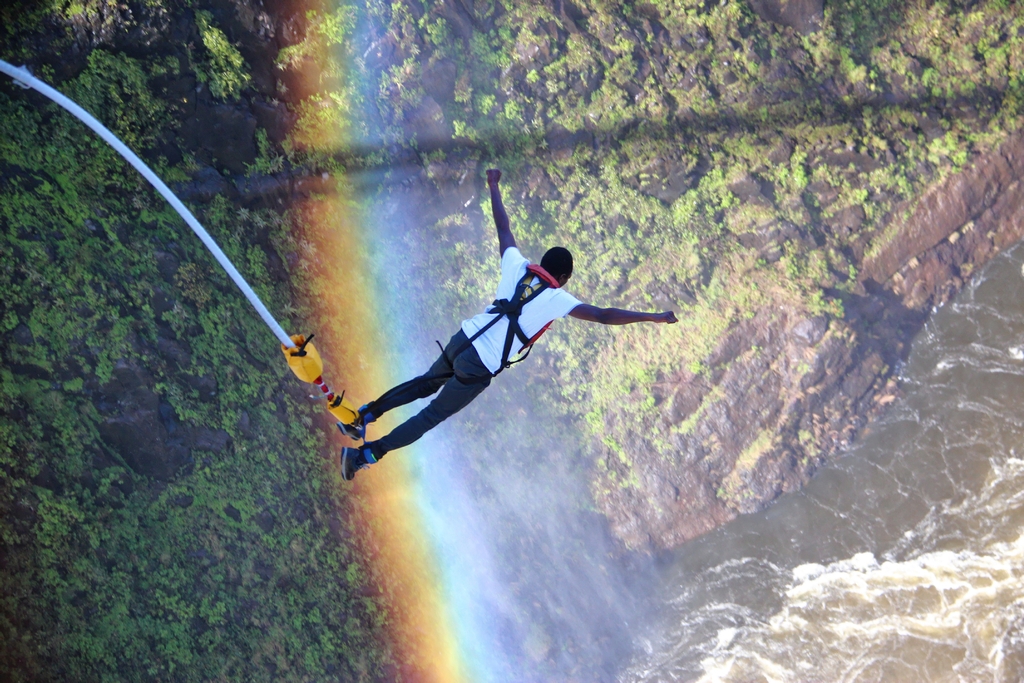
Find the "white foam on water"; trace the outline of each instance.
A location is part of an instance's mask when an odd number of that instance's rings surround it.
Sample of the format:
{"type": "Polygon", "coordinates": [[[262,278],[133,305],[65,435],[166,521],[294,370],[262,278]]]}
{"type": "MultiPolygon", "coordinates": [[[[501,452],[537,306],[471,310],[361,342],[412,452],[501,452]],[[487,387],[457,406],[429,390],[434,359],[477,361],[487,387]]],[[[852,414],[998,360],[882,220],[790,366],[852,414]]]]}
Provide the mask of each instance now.
{"type": "Polygon", "coordinates": [[[1024,272],[1024,245],[998,258],[967,285],[955,302],[925,324],[908,359],[895,365],[904,394],[850,453],[809,484],[805,492],[783,502],[769,515],[742,520],[714,534],[715,542],[683,549],[674,595],[657,622],[651,650],[619,678],[624,683],[650,683],[666,681],[819,683],[852,682],[1024,683],[1024,458],[1024,325],[1024,304],[1015,275],[1024,272]],[[728,564],[740,552],[745,558],[741,566],[728,564]]]}
{"type": "MultiPolygon", "coordinates": [[[[1024,615],[1024,535],[1011,543],[996,544],[985,553],[940,551],[903,562],[885,562],[869,566],[847,561],[829,565],[821,575],[806,580],[787,591],[787,605],[764,626],[745,630],[743,637],[701,661],[705,671],[702,682],[763,680],[806,681],[806,671],[814,671],[814,680],[833,681],[855,680],[872,670],[878,674],[901,668],[887,665],[893,655],[921,680],[943,680],[942,671],[952,674],[960,668],[990,680],[996,680],[1003,654],[1003,642],[1010,627],[1024,615]],[[933,663],[919,658],[921,654],[937,655],[933,663]]],[[[884,680],[871,674],[865,680],[884,680]]]]}
{"type": "MultiPolygon", "coordinates": [[[[748,681],[753,680],[742,674],[738,679],[733,677],[738,673],[746,670],[744,666],[747,662],[737,657],[730,656],[723,661],[719,661],[714,658],[707,658],[701,662],[708,672],[700,680],[715,683],[736,680],[748,681]]],[[[773,661],[754,653],[751,659],[757,666],[759,676],[755,680],[767,683],[784,683],[795,679],[796,672],[773,661]]]]}
{"type": "Polygon", "coordinates": [[[730,627],[728,628],[719,629],[717,636],[716,649],[720,649],[728,647],[732,643],[739,631],[739,629],[730,627]]]}
{"type": "MultiPolygon", "coordinates": [[[[1024,628],[1024,533],[1011,540],[997,540],[999,532],[979,538],[962,538],[961,549],[936,549],[903,559],[878,561],[872,553],[861,553],[827,565],[808,563],[792,569],[793,584],[784,592],[784,607],[764,623],[749,625],[730,634],[727,642],[720,632],[717,646],[702,661],[701,683],[741,681],[916,681],[1018,681],[1024,670],[1024,639],[1016,632],[1024,628]]],[[[928,516],[906,540],[927,545],[946,520],[957,520],[979,530],[1024,509],[1024,460],[1012,458],[994,466],[982,490],[957,505],[928,516]]],[[[948,534],[938,540],[949,543],[948,534]]]]}
{"type": "Polygon", "coordinates": [[[823,565],[815,563],[807,563],[794,568],[793,573],[793,578],[796,583],[803,583],[809,581],[818,577],[825,573],[828,569],[823,565]]]}

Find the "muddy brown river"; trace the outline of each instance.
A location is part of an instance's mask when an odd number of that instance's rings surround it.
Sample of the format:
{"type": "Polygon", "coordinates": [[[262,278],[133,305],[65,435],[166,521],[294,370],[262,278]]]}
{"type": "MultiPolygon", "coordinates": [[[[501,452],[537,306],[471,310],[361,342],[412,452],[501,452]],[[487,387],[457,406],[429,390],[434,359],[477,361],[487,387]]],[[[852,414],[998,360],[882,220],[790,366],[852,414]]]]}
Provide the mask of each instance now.
{"type": "Polygon", "coordinates": [[[678,549],[664,575],[654,608],[638,630],[639,652],[619,678],[632,683],[663,681],[1024,681],[1024,352],[1024,248],[1018,247],[992,261],[953,302],[936,311],[915,341],[906,364],[898,369],[904,393],[849,451],[817,474],[804,491],[785,497],[761,514],[744,517],[678,549]]]}

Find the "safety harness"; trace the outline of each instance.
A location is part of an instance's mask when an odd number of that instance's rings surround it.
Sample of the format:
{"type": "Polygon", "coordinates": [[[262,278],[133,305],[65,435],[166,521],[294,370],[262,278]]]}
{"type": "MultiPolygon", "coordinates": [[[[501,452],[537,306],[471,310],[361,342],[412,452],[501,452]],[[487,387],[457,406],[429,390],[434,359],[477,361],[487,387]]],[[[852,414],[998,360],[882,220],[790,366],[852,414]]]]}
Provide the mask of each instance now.
{"type": "Polygon", "coordinates": [[[558,281],[539,265],[528,264],[526,273],[517,285],[513,296],[509,299],[495,299],[486,312],[495,314],[493,318],[464,343],[454,355],[456,357],[469,348],[475,340],[481,336],[503,318],[508,318],[508,326],[499,369],[489,376],[458,378],[464,383],[476,383],[487,381],[505,369],[524,360],[529,354],[533,345],[550,326],[550,321],[532,337],[527,337],[519,323],[519,317],[525,305],[532,301],[542,292],[549,288],[560,288],[558,281]],[[517,337],[523,346],[520,352],[521,356],[515,361],[509,361],[513,342],[517,337]],[[540,281],[533,285],[535,279],[540,281]]]}

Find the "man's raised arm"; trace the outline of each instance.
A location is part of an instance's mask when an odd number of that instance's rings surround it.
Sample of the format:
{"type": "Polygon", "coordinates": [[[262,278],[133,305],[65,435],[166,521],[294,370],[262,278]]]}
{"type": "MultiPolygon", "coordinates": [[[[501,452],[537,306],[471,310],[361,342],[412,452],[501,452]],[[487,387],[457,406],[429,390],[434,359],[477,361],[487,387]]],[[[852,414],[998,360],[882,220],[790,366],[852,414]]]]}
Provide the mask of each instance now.
{"type": "Polygon", "coordinates": [[[504,255],[507,248],[516,246],[516,242],[510,228],[510,223],[502,202],[499,186],[501,171],[497,169],[488,169],[486,173],[492,204],[492,212],[498,234],[500,255],[504,255]]]}
{"type": "Polygon", "coordinates": [[[666,323],[676,323],[677,319],[673,311],[668,311],[660,313],[646,312],[640,312],[614,308],[601,308],[586,304],[579,304],[569,312],[569,316],[581,320],[608,325],[620,325],[643,322],[666,323]]]}

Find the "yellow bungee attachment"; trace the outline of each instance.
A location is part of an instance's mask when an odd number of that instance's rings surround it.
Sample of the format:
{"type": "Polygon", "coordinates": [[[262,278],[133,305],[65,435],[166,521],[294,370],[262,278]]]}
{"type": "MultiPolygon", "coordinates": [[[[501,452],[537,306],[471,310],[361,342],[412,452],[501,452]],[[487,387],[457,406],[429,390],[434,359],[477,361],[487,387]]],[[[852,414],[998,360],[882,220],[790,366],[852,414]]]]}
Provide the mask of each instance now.
{"type": "Polygon", "coordinates": [[[321,378],[323,371],[323,362],[315,346],[311,344],[312,335],[307,339],[304,335],[299,334],[289,336],[296,346],[292,348],[282,345],[282,351],[290,368],[299,379],[308,383],[317,383],[317,379],[321,378]]]}
{"type": "Polygon", "coordinates": [[[344,398],[344,393],[337,395],[327,386],[322,377],[323,369],[323,362],[316,348],[311,342],[314,335],[311,334],[307,339],[304,335],[290,335],[291,339],[296,346],[292,348],[282,346],[282,351],[291,370],[302,381],[316,385],[326,397],[328,410],[333,417],[346,425],[354,425],[358,418],[358,409],[344,398]]]}
{"type": "Polygon", "coordinates": [[[335,396],[329,393],[327,407],[332,416],[340,422],[346,425],[354,425],[358,418],[358,409],[354,406],[342,395],[335,396]]]}

